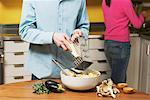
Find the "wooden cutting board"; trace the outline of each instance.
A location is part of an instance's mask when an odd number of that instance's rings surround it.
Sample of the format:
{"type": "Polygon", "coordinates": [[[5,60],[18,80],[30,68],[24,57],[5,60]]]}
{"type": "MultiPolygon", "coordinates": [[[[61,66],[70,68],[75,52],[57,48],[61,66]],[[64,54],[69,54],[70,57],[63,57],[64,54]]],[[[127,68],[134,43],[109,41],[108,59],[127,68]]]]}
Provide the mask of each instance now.
{"type": "MultiPolygon", "coordinates": [[[[40,81],[29,81],[27,82],[22,82],[10,84],[0,85],[0,100],[115,100],[110,97],[98,97],[95,92],[91,91],[83,92],[77,92],[69,90],[65,89],[67,90],[63,93],[58,93],[42,94],[38,95],[31,92],[33,92],[32,85],[33,84],[37,82],[42,82],[40,81]]],[[[142,93],[129,94],[125,94],[121,93],[122,94],[117,95],[117,100],[150,100],[150,95],[149,95],[142,93]]]]}

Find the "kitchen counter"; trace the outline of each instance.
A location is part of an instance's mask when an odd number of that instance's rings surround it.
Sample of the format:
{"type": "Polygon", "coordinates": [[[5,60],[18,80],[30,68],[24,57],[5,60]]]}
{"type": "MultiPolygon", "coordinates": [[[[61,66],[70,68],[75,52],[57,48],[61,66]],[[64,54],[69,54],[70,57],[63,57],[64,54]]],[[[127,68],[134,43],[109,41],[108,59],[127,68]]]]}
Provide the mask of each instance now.
{"type": "MultiPolygon", "coordinates": [[[[33,81],[21,82],[9,84],[0,85],[0,100],[115,100],[110,97],[99,97],[95,94],[97,93],[92,91],[82,92],[77,92],[65,89],[67,90],[63,93],[56,93],[44,94],[40,94],[40,95],[32,93],[33,92],[32,85],[36,82],[41,82],[41,80],[37,80],[39,81],[33,81]]],[[[149,95],[142,93],[128,94],[124,94],[122,93],[117,95],[117,100],[150,100],[150,95],[149,95]]]]}
{"type": "Polygon", "coordinates": [[[18,34],[0,34],[0,39],[7,40],[21,40],[19,35],[18,37],[18,34]]]}
{"type": "MultiPolygon", "coordinates": [[[[7,40],[21,40],[19,35],[17,34],[0,34],[0,39],[7,40]]],[[[103,34],[103,32],[90,32],[93,34],[88,36],[90,37],[88,38],[93,38],[93,37],[97,38],[101,38],[103,34]],[[95,35],[98,34],[100,35],[95,35]]],[[[140,35],[138,34],[130,34],[131,37],[138,37],[140,35]]]]}

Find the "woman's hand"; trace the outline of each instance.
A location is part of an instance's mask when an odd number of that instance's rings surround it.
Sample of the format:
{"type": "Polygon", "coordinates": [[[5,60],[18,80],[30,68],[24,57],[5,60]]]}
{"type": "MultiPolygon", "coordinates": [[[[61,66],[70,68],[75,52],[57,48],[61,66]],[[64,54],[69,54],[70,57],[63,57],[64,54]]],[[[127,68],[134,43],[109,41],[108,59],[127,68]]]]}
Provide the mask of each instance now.
{"type": "Polygon", "coordinates": [[[70,40],[69,36],[67,34],[63,33],[54,33],[53,36],[54,43],[59,47],[63,48],[65,51],[70,50],[70,48],[68,44],[70,40]]]}

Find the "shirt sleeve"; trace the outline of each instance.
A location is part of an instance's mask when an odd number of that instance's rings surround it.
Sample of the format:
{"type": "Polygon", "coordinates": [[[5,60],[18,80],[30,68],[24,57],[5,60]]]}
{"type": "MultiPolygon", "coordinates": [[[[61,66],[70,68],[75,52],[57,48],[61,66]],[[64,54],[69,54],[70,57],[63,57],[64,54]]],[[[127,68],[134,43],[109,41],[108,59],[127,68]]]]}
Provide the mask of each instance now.
{"type": "Polygon", "coordinates": [[[21,20],[19,28],[19,34],[21,37],[21,39],[27,42],[35,44],[51,44],[52,42],[52,40],[53,32],[46,32],[41,30],[37,28],[36,21],[36,16],[35,9],[33,5],[34,2],[28,0],[24,0],[23,3],[22,13],[21,20]]]}
{"type": "Polygon", "coordinates": [[[86,0],[82,0],[81,8],[80,9],[79,14],[77,18],[77,28],[80,29],[82,30],[80,31],[82,31],[84,36],[85,36],[86,39],[88,39],[89,29],[89,25],[90,27],[89,22],[89,21],[87,13],[86,4],[86,0]]]}
{"type": "Polygon", "coordinates": [[[141,27],[144,22],[144,18],[142,14],[141,13],[138,17],[133,7],[131,0],[125,0],[123,4],[122,2],[123,6],[123,9],[125,13],[128,17],[131,23],[134,27],[138,29],[141,28],[141,27]]]}

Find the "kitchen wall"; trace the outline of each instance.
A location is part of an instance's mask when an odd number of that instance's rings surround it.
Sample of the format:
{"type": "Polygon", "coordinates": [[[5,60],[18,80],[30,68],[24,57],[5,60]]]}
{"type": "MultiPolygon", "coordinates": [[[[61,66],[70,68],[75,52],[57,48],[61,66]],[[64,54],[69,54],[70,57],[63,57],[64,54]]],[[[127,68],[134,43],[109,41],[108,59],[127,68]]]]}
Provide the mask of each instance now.
{"type": "MultiPolygon", "coordinates": [[[[21,10],[22,0],[0,0],[0,24],[18,24],[20,20],[21,12],[21,10]]],[[[87,5],[88,11],[90,22],[102,22],[104,21],[103,16],[102,10],[101,8],[101,4],[102,0],[85,0],[87,1],[87,5]]],[[[148,15],[147,20],[150,20],[150,10],[149,8],[147,9],[148,15]]],[[[150,3],[150,0],[144,0],[142,1],[150,3]]]]}
{"type": "Polygon", "coordinates": [[[18,24],[20,20],[21,12],[21,8],[22,0],[0,0],[0,24],[18,24]]]}
{"type": "Polygon", "coordinates": [[[103,16],[102,10],[101,7],[101,1],[103,0],[87,0],[87,6],[89,17],[91,22],[103,22],[104,21],[103,16]]]}
{"type": "MultiPolygon", "coordinates": [[[[0,0],[0,24],[18,24],[20,20],[21,12],[21,10],[22,0],[0,0]]],[[[103,19],[102,12],[100,4],[101,0],[87,0],[87,4],[88,10],[89,18],[91,22],[103,22],[103,19]],[[95,13],[96,12],[98,13],[95,13]]]]}

